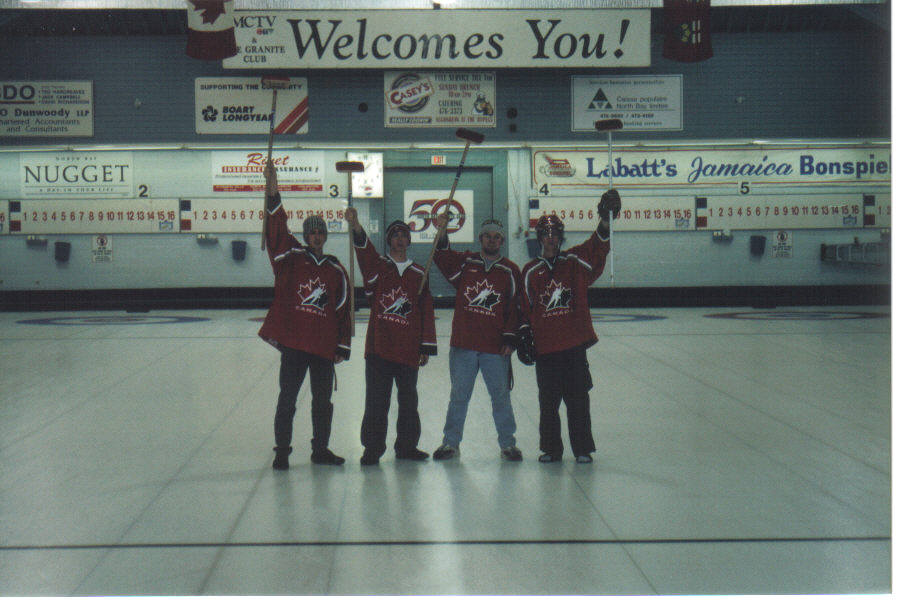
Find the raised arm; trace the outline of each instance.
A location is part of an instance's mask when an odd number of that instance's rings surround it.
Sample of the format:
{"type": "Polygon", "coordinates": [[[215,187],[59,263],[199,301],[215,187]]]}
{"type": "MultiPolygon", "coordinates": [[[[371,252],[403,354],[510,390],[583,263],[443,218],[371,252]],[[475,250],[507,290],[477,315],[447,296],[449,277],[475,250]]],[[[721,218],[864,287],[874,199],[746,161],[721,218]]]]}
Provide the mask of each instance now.
{"type": "Polygon", "coordinates": [[[266,164],[264,170],[266,182],[265,187],[265,209],[266,215],[262,218],[266,220],[267,226],[263,229],[269,258],[273,264],[289,250],[300,245],[290,232],[287,226],[287,216],[282,206],[280,194],[278,190],[276,168],[270,164],[266,164]]]}
{"type": "Polygon", "coordinates": [[[444,232],[437,242],[434,254],[434,262],[443,275],[450,284],[457,289],[461,270],[465,259],[465,254],[450,249],[449,244],[448,235],[446,227],[449,220],[449,216],[445,212],[436,217],[437,232],[444,232]]]}

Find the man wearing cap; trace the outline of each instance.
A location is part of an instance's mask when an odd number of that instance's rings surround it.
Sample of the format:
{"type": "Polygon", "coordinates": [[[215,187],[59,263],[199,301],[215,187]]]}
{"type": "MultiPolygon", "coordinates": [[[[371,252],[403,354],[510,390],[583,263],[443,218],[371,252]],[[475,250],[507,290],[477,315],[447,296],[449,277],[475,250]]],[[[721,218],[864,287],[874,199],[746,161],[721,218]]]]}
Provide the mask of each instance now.
{"type": "Polygon", "coordinates": [[[620,196],[614,188],[604,193],[597,208],[600,220],[596,229],[586,241],[565,251],[560,248],[564,240],[564,223],[557,215],[544,215],[537,221],[536,230],[542,251],[540,256],[527,263],[523,271],[523,292],[521,309],[529,326],[522,329],[520,336],[533,339],[540,410],[540,462],[556,462],[562,460],[563,450],[559,412],[561,400],[566,404],[568,431],[573,454],[578,463],[590,463],[595,449],[591,427],[589,390],[593,387],[585,351],[597,342],[588,301],[588,287],[602,274],[609,249],[609,219],[611,214],[618,217],[621,205],[620,196]]]}
{"type": "Polygon", "coordinates": [[[446,460],[458,455],[469,403],[477,374],[481,373],[492,402],[492,414],[497,433],[501,457],[510,461],[521,461],[522,456],[515,439],[516,424],[510,398],[511,376],[510,356],[516,344],[516,335],[519,325],[519,298],[521,274],[517,265],[501,255],[504,233],[502,223],[493,219],[484,220],[479,229],[480,252],[463,252],[450,249],[447,232],[448,213],[437,216],[436,224],[445,234],[438,242],[433,261],[456,291],[449,359],[451,388],[442,444],[433,454],[434,460],[446,460]]]}
{"type": "Polygon", "coordinates": [[[328,449],[333,411],[331,400],[334,378],[334,364],[350,358],[350,327],[348,274],[337,259],[322,252],[328,233],[322,217],[312,215],[303,221],[303,236],[306,246],[301,245],[288,230],[286,213],[283,208],[277,186],[276,169],[269,164],[265,167],[266,187],[266,217],[269,221],[266,238],[267,248],[275,277],[274,298],[258,335],[282,353],[279,379],[280,389],[275,416],[275,458],[272,467],[277,470],[287,470],[298,393],[306,375],[310,372],[312,428],[313,432],[311,461],[316,464],[340,465],[345,461],[328,449]]]}
{"type": "Polygon", "coordinates": [[[430,455],[417,448],[421,433],[417,387],[418,371],[436,351],[435,318],[432,298],[427,285],[418,296],[424,273],[423,268],[407,257],[407,250],[411,243],[409,226],[398,219],[387,227],[385,235],[388,252],[384,257],[379,254],[359,223],[356,210],[350,206],[344,214],[353,234],[353,243],[364,282],[364,290],[371,307],[365,345],[366,383],[365,410],[361,430],[361,442],[365,449],[361,459],[361,465],[376,465],[386,450],[388,412],[393,382],[396,386],[398,407],[397,432],[394,448],[397,460],[426,460],[430,455]]]}

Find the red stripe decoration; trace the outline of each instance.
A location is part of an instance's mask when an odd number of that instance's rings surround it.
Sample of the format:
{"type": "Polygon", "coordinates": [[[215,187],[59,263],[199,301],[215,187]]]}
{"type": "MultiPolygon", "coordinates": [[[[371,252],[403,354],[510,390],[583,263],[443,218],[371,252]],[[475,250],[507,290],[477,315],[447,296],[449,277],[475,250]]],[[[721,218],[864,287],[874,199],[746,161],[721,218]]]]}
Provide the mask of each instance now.
{"type": "Polygon", "coordinates": [[[874,195],[863,195],[863,204],[864,208],[863,225],[866,226],[875,226],[875,221],[876,199],[874,195]]]}
{"type": "Polygon", "coordinates": [[[695,213],[696,217],[695,222],[696,229],[701,228],[705,228],[708,226],[707,209],[707,197],[695,197],[695,213]]]}
{"type": "Polygon", "coordinates": [[[275,128],[275,133],[281,134],[285,133],[294,134],[306,124],[308,120],[308,99],[306,96],[275,128]]]}
{"type": "Polygon", "coordinates": [[[21,232],[21,205],[20,201],[10,201],[8,206],[9,216],[9,232],[21,232]]]}

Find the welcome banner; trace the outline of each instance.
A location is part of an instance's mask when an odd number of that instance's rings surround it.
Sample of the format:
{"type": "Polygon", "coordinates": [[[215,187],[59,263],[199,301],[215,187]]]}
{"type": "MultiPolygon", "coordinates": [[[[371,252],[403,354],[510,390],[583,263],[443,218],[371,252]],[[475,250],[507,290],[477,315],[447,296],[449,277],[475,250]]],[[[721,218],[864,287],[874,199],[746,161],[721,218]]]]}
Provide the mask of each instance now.
{"type": "Polygon", "coordinates": [[[224,67],[234,69],[331,68],[417,69],[424,68],[471,68],[642,67],[650,65],[650,10],[581,10],[539,11],[507,10],[410,10],[236,11],[234,20],[238,54],[223,61],[224,67]]]}

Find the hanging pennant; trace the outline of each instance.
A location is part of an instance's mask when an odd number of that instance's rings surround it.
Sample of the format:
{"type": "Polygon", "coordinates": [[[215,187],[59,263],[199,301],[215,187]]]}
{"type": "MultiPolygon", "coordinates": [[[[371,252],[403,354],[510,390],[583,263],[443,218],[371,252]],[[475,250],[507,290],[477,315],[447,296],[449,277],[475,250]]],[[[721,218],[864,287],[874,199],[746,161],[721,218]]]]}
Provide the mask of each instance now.
{"type": "Polygon", "coordinates": [[[234,29],[233,10],[233,0],[187,0],[187,13],[188,35],[186,53],[190,57],[202,60],[221,60],[237,55],[237,49],[234,29]]]}
{"type": "Polygon", "coordinates": [[[710,0],[664,0],[664,37],[663,57],[669,59],[681,62],[697,62],[705,60],[713,56],[710,35],[710,0]]]}

